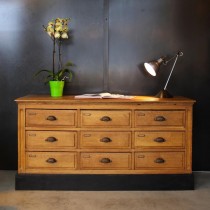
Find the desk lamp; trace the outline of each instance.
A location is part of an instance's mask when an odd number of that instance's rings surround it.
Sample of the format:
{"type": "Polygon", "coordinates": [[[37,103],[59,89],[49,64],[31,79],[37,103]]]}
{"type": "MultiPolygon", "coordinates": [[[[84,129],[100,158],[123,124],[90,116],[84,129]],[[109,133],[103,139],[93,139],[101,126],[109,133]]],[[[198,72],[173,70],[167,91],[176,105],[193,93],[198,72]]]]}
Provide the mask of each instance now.
{"type": "Polygon", "coordinates": [[[183,56],[183,52],[179,51],[174,56],[167,60],[166,61],[166,57],[162,57],[157,60],[154,60],[147,63],[144,63],[145,68],[150,75],[155,76],[156,76],[160,68],[161,64],[166,65],[173,59],[175,59],[171,70],[164,87],[164,89],[159,92],[155,97],[162,98],[170,98],[174,97],[167,91],[167,86],[170,79],[175,66],[177,61],[178,57],[183,56]]]}

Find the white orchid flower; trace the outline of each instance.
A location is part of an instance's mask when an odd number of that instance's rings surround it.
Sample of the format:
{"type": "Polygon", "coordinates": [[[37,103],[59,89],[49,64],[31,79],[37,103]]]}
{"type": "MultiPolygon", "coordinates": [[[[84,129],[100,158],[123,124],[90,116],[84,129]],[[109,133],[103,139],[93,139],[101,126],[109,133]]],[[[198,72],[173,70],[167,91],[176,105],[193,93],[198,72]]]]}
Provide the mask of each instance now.
{"type": "Polygon", "coordinates": [[[57,23],[62,21],[62,19],[60,18],[56,18],[55,22],[57,23]]]}
{"type": "Polygon", "coordinates": [[[63,28],[63,32],[67,32],[68,30],[68,26],[64,26],[63,28]]]}
{"type": "Polygon", "coordinates": [[[50,32],[47,32],[50,37],[54,35],[50,32]]]}
{"type": "Polygon", "coordinates": [[[58,31],[62,31],[62,26],[59,26],[54,28],[56,29],[54,30],[58,31]]]}
{"type": "Polygon", "coordinates": [[[55,29],[58,28],[60,28],[61,27],[62,29],[62,24],[63,23],[59,22],[55,24],[55,29]]]}
{"type": "Polygon", "coordinates": [[[56,31],[54,35],[55,38],[60,38],[60,33],[56,31]]]}
{"type": "Polygon", "coordinates": [[[53,27],[51,26],[47,26],[47,31],[53,31],[53,27]]]}
{"type": "Polygon", "coordinates": [[[70,19],[68,18],[55,18],[57,19],[53,19],[49,22],[48,23],[47,27],[44,26],[45,30],[51,38],[52,37],[53,37],[57,39],[58,38],[68,39],[68,35],[67,33],[69,30],[68,25],[68,21],[70,21],[70,19]]]}
{"type": "Polygon", "coordinates": [[[48,21],[48,26],[52,26],[50,27],[54,26],[54,22],[50,21],[49,23],[48,21]]]}
{"type": "Polygon", "coordinates": [[[62,33],[61,37],[64,39],[68,39],[68,36],[66,32],[65,32],[63,33],[62,33]]]}

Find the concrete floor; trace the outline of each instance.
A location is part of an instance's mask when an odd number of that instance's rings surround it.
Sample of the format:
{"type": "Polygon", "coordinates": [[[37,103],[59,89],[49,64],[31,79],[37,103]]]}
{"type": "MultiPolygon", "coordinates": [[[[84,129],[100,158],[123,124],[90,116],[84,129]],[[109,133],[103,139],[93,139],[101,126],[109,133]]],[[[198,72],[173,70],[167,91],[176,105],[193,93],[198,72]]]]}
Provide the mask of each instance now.
{"type": "Polygon", "coordinates": [[[15,191],[15,183],[14,183],[16,171],[0,171],[0,210],[210,210],[210,173],[204,172],[195,172],[195,190],[191,191],[98,191],[94,192],[94,191],[42,191],[15,191]]]}

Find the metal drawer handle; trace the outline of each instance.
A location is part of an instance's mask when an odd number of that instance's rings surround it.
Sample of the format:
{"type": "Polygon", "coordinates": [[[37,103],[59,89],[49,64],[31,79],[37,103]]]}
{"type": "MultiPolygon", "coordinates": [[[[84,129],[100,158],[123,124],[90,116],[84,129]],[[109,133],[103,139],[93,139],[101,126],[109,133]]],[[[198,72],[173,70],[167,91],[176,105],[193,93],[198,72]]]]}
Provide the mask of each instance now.
{"type": "Polygon", "coordinates": [[[157,116],[153,119],[156,121],[166,121],[166,118],[163,116],[157,116]]]}
{"type": "Polygon", "coordinates": [[[47,142],[54,142],[58,140],[54,137],[48,137],[48,138],[44,140],[47,142]]]}
{"type": "Polygon", "coordinates": [[[108,163],[111,163],[112,161],[108,158],[103,158],[99,161],[102,163],[106,163],[104,164],[108,163]]]}
{"type": "Polygon", "coordinates": [[[109,138],[107,137],[105,137],[99,140],[101,141],[99,142],[108,143],[113,141],[109,138]]]}
{"type": "Polygon", "coordinates": [[[58,161],[54,158],[50,158],[46,160],[46,162],[52,164],[57,162],[58,161]]]}
{"type": "Polygon", "coordinates": [[[106,122],[113,120],[108,116],[104,116],[99,120],[106,122]]]}
{"type": "Polygon", "coordinates": [[[158,158],[153,162],[160,164],[165,162],[166,161],[162,158],[158,158]]]}
{"type": "Polygon", "coordinates": [[[54,121],[58,119],[54,116],[49,116],[48,115],[47,120],[52,121],[54,121]]]}
{"type": "Polygon", "coordinates": [[[165,139],[161,137],[158,137],[154,139],[155,142],[162,143],[166,141],[165,139]]]}

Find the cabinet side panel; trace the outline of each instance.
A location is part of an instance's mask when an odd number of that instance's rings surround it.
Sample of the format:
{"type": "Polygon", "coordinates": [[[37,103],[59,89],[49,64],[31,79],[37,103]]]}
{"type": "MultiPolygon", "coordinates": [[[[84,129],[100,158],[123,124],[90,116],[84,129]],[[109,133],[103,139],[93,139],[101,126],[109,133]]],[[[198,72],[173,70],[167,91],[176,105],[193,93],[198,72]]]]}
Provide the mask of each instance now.
{"type": "Polygon", "coordinates": [[[187,132],[186,135],[186,170],[192,172],[192,126],[193,120],[192,113],[193,115],[192,107],[187,107],[189,108],[185,111],[187,112],[186,119],[187,132]]]}
{"type": "Polygon", "coordinates": [[[25,171],[25,105],[19,104],[18,107],[18,173],[24,173],[25,171]]]}

